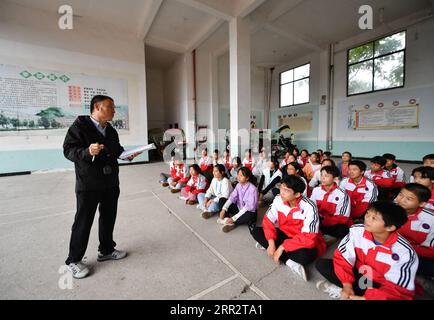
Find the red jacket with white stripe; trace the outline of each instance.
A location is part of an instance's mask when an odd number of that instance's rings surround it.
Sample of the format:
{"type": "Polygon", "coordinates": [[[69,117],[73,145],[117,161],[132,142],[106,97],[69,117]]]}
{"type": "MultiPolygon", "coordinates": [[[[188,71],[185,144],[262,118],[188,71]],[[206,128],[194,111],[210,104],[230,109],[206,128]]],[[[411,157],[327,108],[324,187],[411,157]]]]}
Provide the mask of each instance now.
{"type": "Polygon", "coordinates": [[[228,171],[230,172],[232,170],[232,166],[230,157],[228,156],[223,160],[225,161],[225,165],[228,171]]]}
{"type": "Polygon", "coordinates": [[[327,192],[323,186],[320,186],[314,188],[310,199],[316,203],[321,219],[321,224],[327,227],[339,224],[351,225],[350,212],[350,199],[347,193],[342,189],[335,183],[332,188],[327,192]]]}
{"type": "Polygon", "coordinates": [[[185,183],[189,180],[189,176],[188,175],[187,170],[184,164],[179,165],[181,166],[175,166],[171,167],[171,177],[172,177],[174,182],[178,182],[185,183]]]}
{"type": "Polygon", "coordinates": [[[198,164],[202,172],[212,172],[213,168],[212,161],[211,157],[207,156],[206,158],[202,157],[200,159],[198,164]]]}
{"type": "Polygon", "coordinates": [[[395,165],[394,166],[389,172],[390,174],[393,179],[393,183],[392,188],[401,188],[405,186],[406,185],[406,181],[405,172],[399,167],[395,165]]]}
{"type": "Polygon", "coordinates": [[[243,163],[242,161],[242,165],[248,168],[252,171],[255,164],[255,161],[253,157],[248,157],[250,158],[244,158],[243,163]]]}
{"type": "Polygon", "coordinates": [[[409,241],[419,256],[434,259],[434,212],[428,209],[420,208],[415,214],[408,216],[408,220],[406,224],[400,228],[398,232],[405,238],[409,241]]]}
{"type": "Polygon", "coordinates": [[[374,241],[373,235],[365,230],[364,226],[359,224],[350,228],[350,232],[341,242],[335,252],[333,261],[335,273],[342,283],[354,283],[355,279],[353,271],[354,267],[368,279],[379,284],[380,288],[375,288],[368,286],[364,296],[368,300],[412,300],[414,295],[415,285],[415,278],[418,266],[418,258],[416,253],[408,241],[396,232],[391,233],[388,239],[382,244],[377,245],[374,241]]]}
{"type": "Polygon", "coordinates": [[[366,177],[372,180],[378,187],[385,188],[390,188],[394,185],[394,180],[388,170],[381,169],[380,171],[376,172],[374,172],[371,170],[365,172],[365,177],[366,177]]]}
{"type": "Polygon", "coordinates": [[[191,176],[186,186],[186,192],[190,192],[196,195],[200,193],[205,193],[207,190],[209,185],[207,179],[202,175],[200,174],[196,176],[191,176]]]}
{"type": "Polygon", "coordinates": [[[363,177],[359,184],[355,184],[355,182],[350,178],[346,178],[341,181],[340,187],[346,191],[350,198],[351,204],[351,209],[350,214],[352,218],[358,218],[364,214],[368,208],[369,204],[377,200],[378,192],[376,185],[370,180],[365,177],[363,177]]]}
{"type": "Polygon", "coordinates": [[[316,247],[318,256],[324,255],[326,249],[326,245],[323,237],[319,230],[319,214],[316,206],[312,201],[305,197],[299,198],[295,207],[291,208],[288,202],[282,200],[279,194],[275,198],[270,208],[267,212],[263,219],[263,228],[265,236],[267,240],[276,240],[277,234],[275,223],[278,222],[278,228],[290,238],[285,240],[282,244],[286,252],[298,250],[304,248],[312,249],[316,247]]]}

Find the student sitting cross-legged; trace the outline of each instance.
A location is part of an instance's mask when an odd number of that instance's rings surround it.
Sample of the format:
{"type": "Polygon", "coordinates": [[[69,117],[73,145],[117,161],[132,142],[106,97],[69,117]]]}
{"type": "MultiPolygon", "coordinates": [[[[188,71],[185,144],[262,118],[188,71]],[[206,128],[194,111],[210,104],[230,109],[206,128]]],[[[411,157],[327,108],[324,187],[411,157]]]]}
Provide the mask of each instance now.
{"type": "Polygon", "coordinates": [[[276,196],[270,208],[264,217],[262,223],[262,228],[255,225],[250,226],[250,233],[257,242],[256,247],[259,249],[266,249],[268,255],[277,263],[280,261],[286,264],[292,272],[300,276],[304,281],[308,281],[305,266],[313,262],[315,258],[324,254],[326,247],[324,239],[319,231],[319,216],[316,205],[310,200],[302,195],[306,185],[299,177],[289,175],[283,178],[280,188],[280,195],[276,196]],[[277,229],[275,225],[277,222],[277,229]]]}
{"type": "Polygon", "coordinates": [[[187,184],[181,191],[181,199],[185,200],[187,204],[192,205],[198,203],[197,198],[198,195],[207,191],[208,187],[208,182],[206,178],[203,174],[200,168],[197,164],[190,165],[190,178],[187,184]]]}
{"type": "Polygon", "coordinates": [[[341,239],[347,235],[352,222],[350,218],[350,199],[347,193],[337,185],[340,173],[338,167],[326,166],[321,169],[321,186],[315,187],[310,198],[317,205],[321,221],[320,224],[320,230],[326,235],[341,239]]]}
{"type": "Polygon", "coordinates": [[[175,167],[174,161],[175,163],[175,157],[173,156],[172,155],[171,160],[169,163],[169,168],[170,172],[169,174],[165,173],[161,173],[159,182],[162,186],[163,187],[168,187],[169,185],[168,179],[171,177],[171,174],[175,167]]]}
{"type": "Polygon", "coordinates": [[[364,224],[353,225],[350,229],[349,233],[341,242],[335,251],[333,259],[319,259],[316,263],[316,268],[325,279],[317,283],[317,288],[327,293],[333,298],[347,300],[409,300],[413,299],[415,288],[415,278],[418,265],[418,258],[415,251],[407,240],[397,232],[407,222],[407,216],[403,208],[389,201],[378,201],[371,204],[365,216],[364,224]]]}
{"type": "Polygon", "coordinates": [[[426,187],[417,183],[410,183],[403,187],[395,200],[395,202],[405,210],[408,216],[408,220],[406,224],[400,228],[399,233],[409,241],[419,256],[419,263],[418,274],[432,278],[434,278],[434,213],[432,210],[425,208],[426,205],[431,195],[431,191],[426,187]]]}
{"type": "Polygon", "coordinates": [[[212,217],[215,213],[219,213],[223,207],[233,190],[233,188],[229,180],[226,175],[226,167],[222,164],[216,164],[213,169],[213,175],[214,177],[206,193],[200,193],[198,196],[199,205],[198,208],[202,210],[202,216],[204,219],[208,219],[212,217]]]}
{"type": "Polygon", "coordinates": [[[252,223],[256,222],[257,216],[257,209],[258,193],[256,185],[256,180],[251,171],[246,167],[241,167],[238,171],[237,177],[238,183],[220,212],[220,217],[217,222],[224,225],[222,229],[223,232],[228,232],[232,230],[236,227],[243,224],[251,225],[252,223]]]}
{"type": "Polygon", "coordinates": [[[186,184],[190,178],[189,173],[185,165],[182,161],[180,156],[176,155],[174,159],[173,167],[171,169],[171,175],[167,180],[168,186],[172,193],[176,193],[180,192],[182,188],[186,186],[186,184]]]}

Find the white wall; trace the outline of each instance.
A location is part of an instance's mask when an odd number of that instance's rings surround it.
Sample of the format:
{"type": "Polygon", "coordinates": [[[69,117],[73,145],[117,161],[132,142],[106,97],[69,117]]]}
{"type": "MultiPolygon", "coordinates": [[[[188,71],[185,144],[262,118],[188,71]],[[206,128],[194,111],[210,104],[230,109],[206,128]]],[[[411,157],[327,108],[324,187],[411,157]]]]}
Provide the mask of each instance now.
{"type": "MultiPolygon", "coordinates": [[[[0,64],[23,65],[43,69],[59,70],[74,73],[84,73],[97,76],[110,77],[127,80],[128,84],[129,119],[130,129],[128,133],[121,135],[121,143],[126,146],[147,143],[146,87],[144,57],[144,44],[137,39],[117,32],[107,25],[96,24],[84,19],[76,19],[73,30],[63,31],[58,28],[58,15],[7,3],[1,2],[0,7],[0,64]]],[[[61,149],[65,133],[61,135],[44,131],[43,135],[36,135],[32,133],[21,133],[12,136],[2,137],[0,151],[47,150],[61,149]]],[[[41,169],[48,169],[69,166],[69,162],[64,162],[63,154],[61,158],[43,160],[39,163],[27,162],[28,170],[41,169]]],[[[25,170],[25,163],[15,169],[21,171],[25,170]]],[[[147,154],[142,156],[141,160],[147,160],[147,154]]]]}
{"type": "Polygon", "coordinates": [[[148,125],[149,129],[158,128],[164,129],[169,126],[167,126],[165,120],[165,113],[164,90],[164,71],[160,69],[146,67],[146,72],[147,94],[147,103],[148,125]]]}

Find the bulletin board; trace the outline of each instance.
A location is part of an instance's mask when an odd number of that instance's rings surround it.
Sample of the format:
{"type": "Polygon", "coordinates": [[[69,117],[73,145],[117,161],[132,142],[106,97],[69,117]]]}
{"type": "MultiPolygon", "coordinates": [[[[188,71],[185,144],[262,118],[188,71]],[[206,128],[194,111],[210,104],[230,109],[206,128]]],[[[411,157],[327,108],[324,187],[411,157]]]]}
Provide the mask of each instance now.
{"type": "Polygon", "coordinates": [[[374,108],[366,106],[353,110],[351,120],[351,125],[354,130],[371,130],[394,129],[398,129],[419,128],[419,111],[420,105],[417,103],[402,106],[395,103],[389,106],[381,105],[374,108]]]}
{"type": "Polygon", "coordinates": [[[283,115],[279,115],[278,118],[278,126],[280,127],[283,125],[288,125],[293,132],[308,132],[312,130],[313,113],[311,112],[308,112],[304,113],[291,113],[283,115]]]}

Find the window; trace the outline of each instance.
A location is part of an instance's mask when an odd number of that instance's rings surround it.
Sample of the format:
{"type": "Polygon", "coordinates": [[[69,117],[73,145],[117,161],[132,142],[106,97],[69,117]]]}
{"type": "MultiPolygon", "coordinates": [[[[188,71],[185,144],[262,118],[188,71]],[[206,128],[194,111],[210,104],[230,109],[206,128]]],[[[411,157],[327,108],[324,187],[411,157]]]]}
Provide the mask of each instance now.
{"type": "Polygon", "coordinates": [[[347,96],[348,96],[402,87],[404,86],[405,78],[405,61],[406,39],[406,30],[398,33],[385,37],[349,50],[348,53],[347,96]]]}
{"type": "Polygon", "coordinates": [[[310,73],[310,63],[288,70],[284,72],[280,73],[280,107],[286,107],[301,104],[309,103],[309,95],[310,73]]]}

